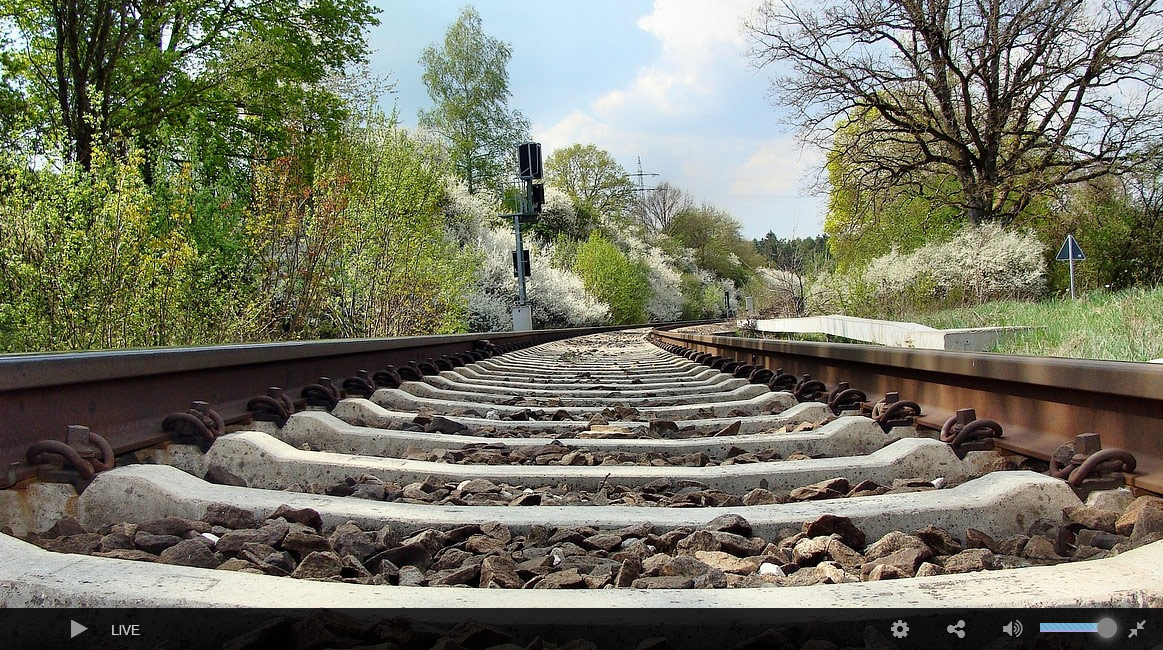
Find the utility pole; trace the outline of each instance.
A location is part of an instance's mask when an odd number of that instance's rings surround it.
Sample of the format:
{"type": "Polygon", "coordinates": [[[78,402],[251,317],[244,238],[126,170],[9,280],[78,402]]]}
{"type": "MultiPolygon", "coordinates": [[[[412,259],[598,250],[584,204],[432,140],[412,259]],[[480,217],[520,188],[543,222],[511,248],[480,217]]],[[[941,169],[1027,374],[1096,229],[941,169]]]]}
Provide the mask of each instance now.
{"type": "Polygon", "coordinates": [[[643,170],[640,155],[637,158],[637,171],[627,176],[637,178],[637,186],[632,189],[637,195],[637,203],[638,217],[643,224],[647,224],[646,209],[646,200],[647,192],[654,191],[658,189],[657,187],[647,187],[644,182],[644,178],[658,176],[659,174],[651,172],[644,172],[643,170]]]}
{"type": "Polygon", "coordinates": [[[654,187],[648,188],[644,186],[644,177],[651,176],[657,176],[660,174],[656,173],[644,172],[643,170],[640,155],[637,158],[637,172],[632,174],[628,174],[628,176],[636,177],[638,186],[638,187],[634,190],[640,194],[640,200],[644,200],[645,194],[648,191],[653,191],[658,189],[654,187]]]}

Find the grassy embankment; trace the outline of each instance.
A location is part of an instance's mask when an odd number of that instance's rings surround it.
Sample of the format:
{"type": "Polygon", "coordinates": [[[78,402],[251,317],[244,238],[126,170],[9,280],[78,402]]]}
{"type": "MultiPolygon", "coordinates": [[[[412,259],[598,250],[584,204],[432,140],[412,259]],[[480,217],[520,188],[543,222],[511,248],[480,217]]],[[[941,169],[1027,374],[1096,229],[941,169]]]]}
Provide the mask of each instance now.
{"type": "Polygon", "coordinates": [[[991,326],[1032,326],[1037,329],[1004,338],[991,352],[1059,357],[1142,361],[1163,358],[1163,286],[1152,289],[1130,289],[1113,293],[1095,291],[1082,296],[1077,300],[1053,299],[1036,302],[1004,301],[927,313],[915,313],[900,320],[908,320],[943,329],[991,326]]]}

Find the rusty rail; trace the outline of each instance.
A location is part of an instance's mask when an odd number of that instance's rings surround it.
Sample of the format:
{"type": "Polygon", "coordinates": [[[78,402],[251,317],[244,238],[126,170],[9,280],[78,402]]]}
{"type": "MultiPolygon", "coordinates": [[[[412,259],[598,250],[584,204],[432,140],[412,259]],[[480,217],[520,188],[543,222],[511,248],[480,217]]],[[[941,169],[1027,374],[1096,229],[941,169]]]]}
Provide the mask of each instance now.
{"type": "Polygon", "coordinates": [[[1057,446],[1074,441],[1076,434],[1099,432],[1104,447],[1116,447],[1131,451],[1139,462],[1135,472],[1126,475],[1127,483],[1138,489],[1163,494],[1163,367],[1151,364],[893,348],[865,345],[782,341],[655,331],[655,340],[797,375],[807,373],[831,386],[842,380],[868,393],[870,400],[891,390],[921,405],[924,414],[917,422],[936,430],[960,408],[975,408],[979,416],[998,422],[1004,429],[1004,437],[994,441],[997,447],[1048,461],[1057,446]]]}
{"type": "MultiPolygon", "coordinates": [[[[250,421],[247,401],[266,394],[269,386],[280,386],[288,396],[298,397],[304,387],[315,384],[319,377],[329,377],[340,383],[363,370],[375,372],[390,365],[398,367],[471,350],[476,342],[487,340],[503,349],[524,347],[558,339],[621,329],[609,326],[587,328],[376,339],[362,339],[65,353],[0,355],[0,462],[8,473],[0,479],[0,486],[31,477],[36,470],[25,461],[28,447],[37,441],[61,439],[69,425],[83,425],[107,439],[117,455],[165,442],[173,435],[162,427],[169,414],[187,411],[192,400],[206,401],[227,425],[250,421]]],[[[693,323],[663,324],[665,328],[693,323]]]]}

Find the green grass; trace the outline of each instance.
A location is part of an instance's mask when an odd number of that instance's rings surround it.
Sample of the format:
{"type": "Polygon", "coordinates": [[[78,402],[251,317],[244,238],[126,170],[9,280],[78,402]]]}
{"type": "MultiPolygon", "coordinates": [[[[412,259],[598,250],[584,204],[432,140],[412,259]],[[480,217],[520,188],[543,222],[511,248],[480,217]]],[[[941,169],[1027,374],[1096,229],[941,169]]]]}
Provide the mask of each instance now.
{"type": "Polygon", "coordinates": [[[1003,338],[992,352],[1046,356],[1134,361],[1146,361],[1163,357],[1163,286],[1152,289],[1130,289],[1114,293],[1091,292],[1074,301],[1067,298],[1032,302],[1004,301],[934,312],[906,315],[902,320],[909,320],[942,329],[993,326],[1031,326],[1037,329],[1003,338]]]}

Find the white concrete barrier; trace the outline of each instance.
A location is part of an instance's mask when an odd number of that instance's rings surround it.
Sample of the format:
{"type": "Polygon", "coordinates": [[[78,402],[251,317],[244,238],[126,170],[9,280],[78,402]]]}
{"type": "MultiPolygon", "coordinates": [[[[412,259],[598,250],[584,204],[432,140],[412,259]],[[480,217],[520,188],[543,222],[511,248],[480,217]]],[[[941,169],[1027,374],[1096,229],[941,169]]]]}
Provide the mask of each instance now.
{"type": "MultiPolygon", "coordinates": [[[[762,319],[753,321],[755,329],[762,332],[779,333],[815,333],[832,335],[854,340],[890,346],[924,349],[967,351],[983,351],[993,346],[1003,336],[1033,329],[1029,327],[989,327],[940,330],[916,323],[867,319],[840,315],[781,319],[762,319]]],[[[740,320],[737,324],[741,327],[749,326],[751,321],[740,320]]]]}

